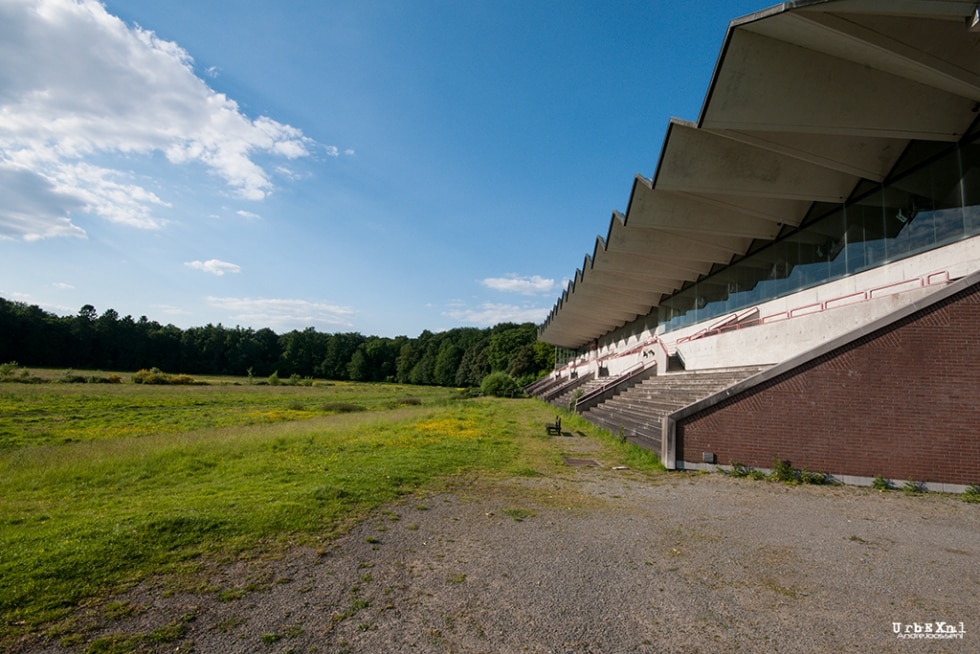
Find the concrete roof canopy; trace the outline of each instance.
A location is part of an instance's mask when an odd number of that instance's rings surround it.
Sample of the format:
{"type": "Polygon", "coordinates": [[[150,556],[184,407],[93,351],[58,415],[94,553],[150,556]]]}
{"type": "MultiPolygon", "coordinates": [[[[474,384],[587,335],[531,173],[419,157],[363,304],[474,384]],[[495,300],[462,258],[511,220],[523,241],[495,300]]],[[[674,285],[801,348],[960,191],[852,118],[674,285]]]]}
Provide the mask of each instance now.
{"type": "Polygon", "coordinates": [[[844,202],[862,179],[883,181],[911,140],[957,142],[976,119],[980,101],[980,33],[968,31],[965,22],[977,7],[975,0],[807,0],[782,4],[731,22],[697,123],[671,120],[653,179],[635,178],[626,214],[613,213],[606,239],[601,237],[538,331],[540,340],[574,350],[655,309],[663,298],[706,275],[716,263],[724,265],[746,252],[755,240],[773,240],[785,225],[798,226],[813,202],[844,202]]]}

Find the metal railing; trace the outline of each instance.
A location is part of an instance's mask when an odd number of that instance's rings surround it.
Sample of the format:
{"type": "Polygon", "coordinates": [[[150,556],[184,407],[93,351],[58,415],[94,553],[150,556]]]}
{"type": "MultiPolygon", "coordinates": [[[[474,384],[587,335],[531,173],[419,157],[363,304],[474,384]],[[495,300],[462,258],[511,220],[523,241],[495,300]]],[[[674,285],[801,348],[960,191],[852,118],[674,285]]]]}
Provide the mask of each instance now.
{"type": "Polygon", "coordinates": [[[583,412],[595,406],[608,399],[620,391],[623,386],[629,386],[630,382],[634,382],[638,379],[644,379],[654,373],[656,369],[656,363],[648,364],[641,361],[627,369],[617,377],[578,399],[575,405],[576,412],[583,412]]]}
{"type": "MultiPolygon", "coordinates": [[[[833,298],[796,307],[764,316],[760,318],[747,320],[736,317],[740,314],[730,314],[706,328],[688,336],[677,339],[676,344],[682,343],[741,329],[819,313],[832,309],[868,301],[876,298],[934,285],[949,283],[950,277],[947,269],[912,278],[833,298]]],[[[742,313],[743,317],[754,311],[759,312],[759,306],[742,313]]]]}
{"type": "Polygon", "coordinates": [[[542,395],[541,399],[547,402],[550,402],[564,393],[590,381],[593,377],[593,373],[588,373],[572,378],[558,386],[549,390],[542,395]]]}

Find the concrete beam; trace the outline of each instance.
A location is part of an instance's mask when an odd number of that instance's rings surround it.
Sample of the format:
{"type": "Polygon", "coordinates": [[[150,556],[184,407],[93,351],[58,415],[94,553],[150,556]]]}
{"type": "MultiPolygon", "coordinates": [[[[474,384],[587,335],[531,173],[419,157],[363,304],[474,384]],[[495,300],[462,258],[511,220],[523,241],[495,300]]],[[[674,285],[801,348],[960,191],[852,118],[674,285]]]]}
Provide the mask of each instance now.
{"type": "Polygon", "coordinates": [[[624,223],[628,227],[657,228],[707,234],[765,239],[772,239],[777,235],[783,223],[769,217],[753,214],[694,195],[675,192],[656,190],[637,180],[634,184],[624,223]]]}
{"type": "Polygon", "coordinates": [[[969,116],[977,99],[961,96],[869,67],[860,62],[849,61],[759,33],[761,22],[752,27],[735,31],[731,36],[725,57],[700,124],[704,128],[746,131],[808,132],[829,135],[866,136],[903,139],[922,139],[956,142],[969,124],[964,124],[964,117],[969,116]]]}
{"type": "Polygon", "coordinates": [[[752,238],[715,235],[704,233],[691,233],[648,227],[634,227],[614,227],[610,232],[606,250],[617,255],[621,253],[639,255],[646,257],[673,256],[699,262],[727,264],[734,255],[744,253],[752,243],[752,238]]]}
{"type": "Polygon", "coordinates": [[[718,193],[831,202],[841,202],[848,196],[858,180],[853,176],[721,136],[717,131],[706,131],[674,122],[669,130],[663,155],[654,184],[655,189],[694,192],[718,193]]]}

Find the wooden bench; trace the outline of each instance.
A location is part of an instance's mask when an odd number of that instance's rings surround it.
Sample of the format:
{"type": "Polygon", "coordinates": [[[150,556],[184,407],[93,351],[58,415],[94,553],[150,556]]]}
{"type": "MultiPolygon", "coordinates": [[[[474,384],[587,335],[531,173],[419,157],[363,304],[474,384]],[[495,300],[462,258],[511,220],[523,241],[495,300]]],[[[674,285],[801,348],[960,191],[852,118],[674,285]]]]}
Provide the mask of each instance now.
{"type": "Polygon", "coordinates": [[[560,416],[556,416],[555,423],[547,423],[546,426],[547,434],[552,435],[562,435],[561,421],[560,416]]]}

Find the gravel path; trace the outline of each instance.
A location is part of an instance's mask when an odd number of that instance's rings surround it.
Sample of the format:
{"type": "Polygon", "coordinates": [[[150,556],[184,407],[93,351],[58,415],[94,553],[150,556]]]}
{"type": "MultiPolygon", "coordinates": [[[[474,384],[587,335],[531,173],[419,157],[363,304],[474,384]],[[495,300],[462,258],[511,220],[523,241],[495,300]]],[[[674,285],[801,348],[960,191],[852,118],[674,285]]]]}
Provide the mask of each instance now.
{"type": "MultiPolygon", "coordinates": [[[[118,642],[140,633],[139,651],[228,653],[341,652],[531,652],[535,653],[702,652],[980,652],[980,506],[939,495],[909,496],[855,488],[799,487],[713,475],[670,474],[651,477],[609,467],[566,466],[558,474],[496,483],[462,483],[450,493],[413,497],[381,510],[325,549],[294,548],[278,559],[242,562],[218,571],[193,592],[149,584],[138,586],[111,606],[137,607],[108,622],[102,617],[86,641],[68,647],[52,642],[25,650],[54,653],[84,651],[99,636],[118,642]],[[902,631],[938,621],[963,626],[962,639],[898,638],[892,626],[898,622],[902,631]],[[144,636],[167,625],[178,636],[160,644],[144,636]]],[[[589,438],[555,439],[567,456],[602,459],[589,438]]],[[[105,616],[104,605],[91,613],[105,616]]]]}

